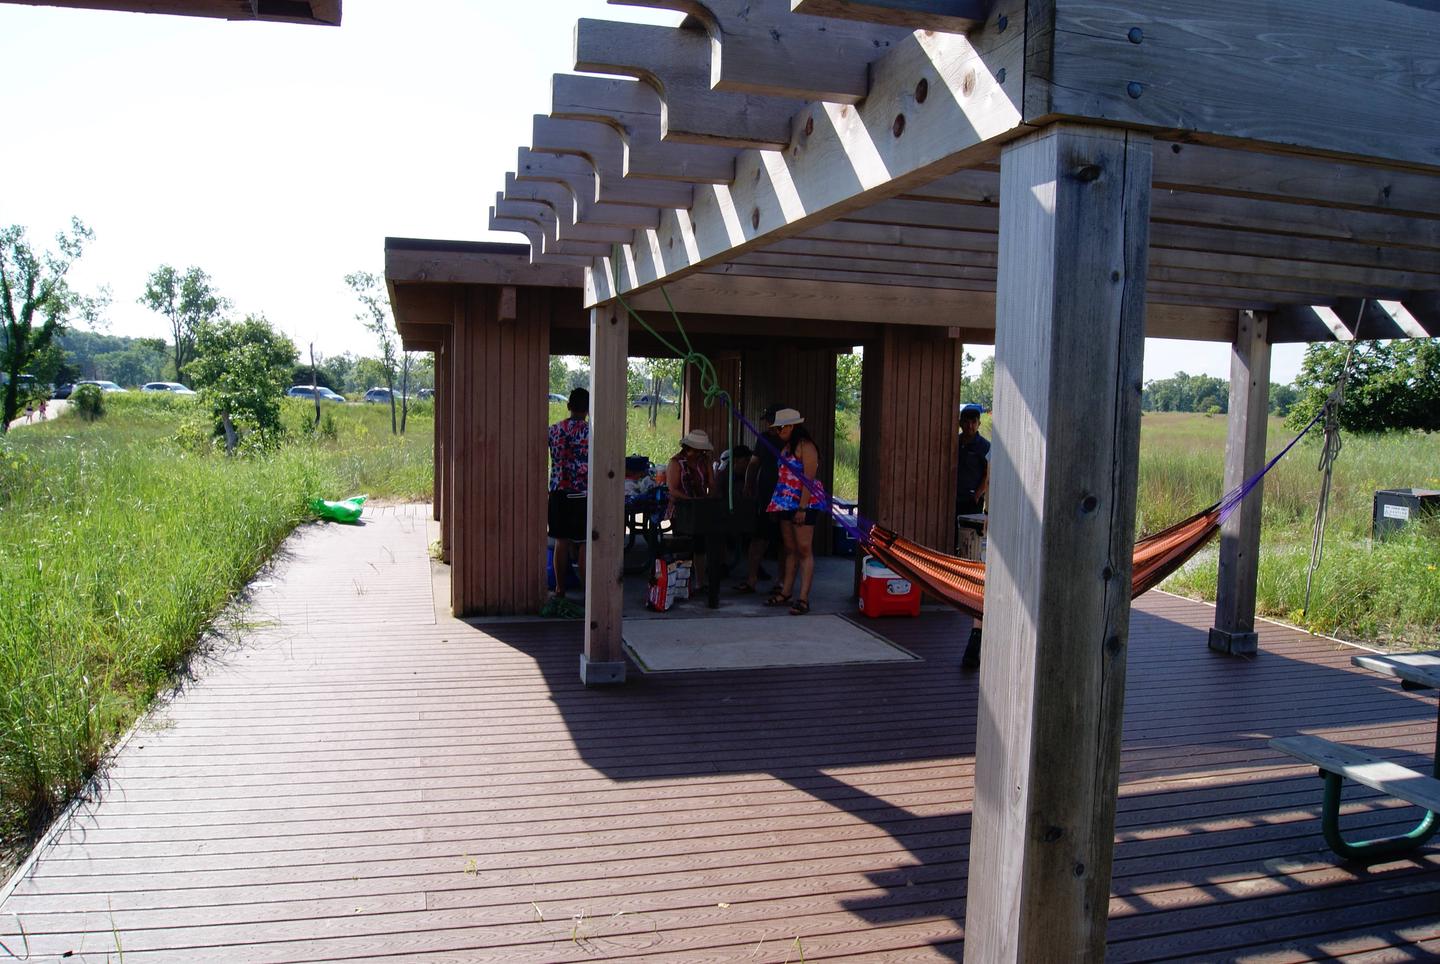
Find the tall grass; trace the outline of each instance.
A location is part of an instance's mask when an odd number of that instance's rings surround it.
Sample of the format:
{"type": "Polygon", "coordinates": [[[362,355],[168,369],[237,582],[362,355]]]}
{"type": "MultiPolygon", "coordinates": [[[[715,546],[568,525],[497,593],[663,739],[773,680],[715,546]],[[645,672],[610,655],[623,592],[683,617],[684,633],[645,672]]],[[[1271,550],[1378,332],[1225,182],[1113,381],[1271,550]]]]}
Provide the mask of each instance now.
{"type": "MultiPolygon", "coordinates": [[[[1406,433],[1381,436],[1346,436],[1334,473],[1323,557],[1313,580],[1309,609],[1304,609],[1312,530],[1321,476],[1317,469],[1321,448],[1319,436],[1303,441],[1267,475],[1263,489],[1262,531],[1257,598],[1258,613],[1291,621],[1313,631],[1386,645],[1433,647],[1440,643],[1440,520],[1410,526],[1403,537],[1372,543],[1370,536],[1374,492],[1383,488],[1440,487],[1440,436],[1406,433]]],[[[1213,502],[1222,494],[1225,418],[1177,414],[1149,414],[1143,419],[1137,526],[1142,534],[1155,531],[1213,502]]],[[[1165,583],[1164,588],[1196,598],[1214,600],[1216,584],[1216,552],[1204,551],[1165,583]]],[[[1279,420],[1270,420],[1268,451],[1275,453],[1293,436],[1279,420]]]]}
{"type": "Polygon", "coordinates": [[[193,401],[174,397],[107,396],[107,414],[93,424],[71,417],[17,430],[0,441],[0,842],[14,845],[32,837],[90,776],[108,744],[133,721],[184,660],[207,626],[299,521],[307,517],[306,503],[312,496],[336,497],[363,492],[379,497],[424,498],[430,491],[432,422],[426,417],[412,417],[410,434],[400,440],[389,435],[388,411],[354,405],[330,410],[335,439],[300,432],[307,419],[303,403],[286,406],[293,441],[268,455],[234,458],[177,441],[182,423],[199,412],[193,401]]]}

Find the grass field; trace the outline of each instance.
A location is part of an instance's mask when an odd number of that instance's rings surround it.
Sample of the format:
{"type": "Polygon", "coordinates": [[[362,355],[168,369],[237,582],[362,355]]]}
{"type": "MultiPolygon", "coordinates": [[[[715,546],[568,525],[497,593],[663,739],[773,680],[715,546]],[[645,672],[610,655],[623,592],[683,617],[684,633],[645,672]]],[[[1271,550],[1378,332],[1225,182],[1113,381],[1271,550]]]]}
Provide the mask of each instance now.
{"type": "Polygon", "coordinates": [[[92,424],[71,416],[14,431],[0,441],[0,840],[21,841],[34,833],[88,779],[104,750],[166,684],[210,623],[299,521],[308,517],[306,501],[313,496],[336,498],[359,494],[396,499],[429,498],[432,419],[413,415],[407,437],[390,436],[388,407],[360,405],[330,408],[336,438],[301,433],[308,411],[304,403],[289,403],[284,413],[295,441],[264,457],[229,458],[176,441],[183,421],[198,410],[188,399],[136,395],[107,397],[109,413],[92,424]]]}
{"type": "MultiPolygon", "coordinates": [[[[169,396],[109,396],[109,415],[92,425],[71,417],[21,429],[0,440],[0,851],[22,847],[87,780],[107,748],[169,681],[217,615],[307,512],[307,499],[361,494],[397,500],[430,498],[433,424],[427,404],[412,414],[406,437],[390,435],[388,407],[355,405],[327,408],[334,435],[304,431],[311,410],[305,402],[286,403],[290,442],[269,455],[228,458],[195,441],[193,403],[169,396]]],[[[1318,444],[1302,444],[1266,480],[1259,611],[1329,633],[1386,644],[1440,644],[1440,520],[1412,528],[1407,537],[1370,545],[1371,494],[1379,488],[1440,486],[1440,436],[1405,436],[1348,439],[1337,468],[1326,552],[1307,617],[1300,618],[1316,493],[1318,444]]],[[[1221,496],[1225,418],[1157,413],[1143,419],[1138,526],[1142,533],[1158,530],[1221,496]]],[[[677,451],[681,425],[672,406],[651,427],[646,410],[630,409],[626,450],[662,462],[677,451]]],[[[854,497],[859,442],[857,412],[837,413],[835,491],[854,497]]],[[[1209,549],[1169,580],[1166,588],[1195,597],[1214,597],[1215,554],[1209,549]]],[[[1272,453],[1290,437],[1277,421],[1270,431],[1272,453]]],[[[563,416],[563,406],[551,405],[552,421],[563,416]]]]}

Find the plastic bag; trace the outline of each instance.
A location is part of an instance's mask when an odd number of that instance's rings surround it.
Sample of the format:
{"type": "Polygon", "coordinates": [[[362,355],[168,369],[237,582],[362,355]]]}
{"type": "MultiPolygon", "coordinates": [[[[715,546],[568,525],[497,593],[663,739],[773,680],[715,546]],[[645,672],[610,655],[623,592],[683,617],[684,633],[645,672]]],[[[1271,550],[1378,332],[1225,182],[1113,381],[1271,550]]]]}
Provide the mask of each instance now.
{"type": "Polygon", "coordinates": [[[354,497],[341,501],[328,501],[317,498],[310,500],[309,507],[319,518],[344,523],[354,523],[359,521],[362,513],[363,504],[368,497],[363,495],[354,497]]]}

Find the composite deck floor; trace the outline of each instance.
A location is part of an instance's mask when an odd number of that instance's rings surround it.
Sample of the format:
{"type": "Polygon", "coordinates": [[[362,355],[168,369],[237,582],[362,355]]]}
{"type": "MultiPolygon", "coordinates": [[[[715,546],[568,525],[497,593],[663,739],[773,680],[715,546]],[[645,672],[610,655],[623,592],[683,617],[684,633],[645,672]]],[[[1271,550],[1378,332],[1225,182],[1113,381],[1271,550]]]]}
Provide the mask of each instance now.
{"type": "MultiPolygon", "coordinates": [[[[216,650],[181,693],[135,731],[118,752],[98,798],[79,807],[0,904],[0,959],[262,962],[375,959],[423,961],[673,961],[959,960],[962,953],[978,678],[957,668],[965,619],[945,613],[882,622],[887,634],[925,659],[912,663],[638,677],[619,688],[587,690],[578,684],[579,625],[534,620],[471,625],[443,615],[427,554],[427,508],[407,506],[366,512],[364,527],[306,526],[289,541],[275,569],[258,580],[238,640],[216,650]]],[[[1426,763],[1435,734],[1435,700],[1350,667],[1350,648],[1271,624],[1262,626],[1261,657],[1249,662],[1212,655],[1205,646],[1208,607],[1153,593],[1139,601],[1133,620],[1108,953],[1111,960],[1423,960],[1440,954],[1440,846],[1371,868],[1343,864],[1324,847],[1316,815],[1322,787],[1313,770],[1269,750],[1267,738],[1306,731],[1387,749],[1396,760],[1426,763]]],[[[1395,832],[1414,820],[1417,811],[1355,791],[1347,816],[1361,833],[1395,832]]]]}

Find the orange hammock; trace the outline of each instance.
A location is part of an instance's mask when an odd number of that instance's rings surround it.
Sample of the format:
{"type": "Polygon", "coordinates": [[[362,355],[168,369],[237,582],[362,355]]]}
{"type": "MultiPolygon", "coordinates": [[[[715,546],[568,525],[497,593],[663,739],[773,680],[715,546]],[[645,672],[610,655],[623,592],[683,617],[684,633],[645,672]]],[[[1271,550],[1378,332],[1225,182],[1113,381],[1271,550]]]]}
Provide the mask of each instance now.
{"type": "MultiPolygon", "coordinates": [[[[912,542],[879,525],[872,525],[864,541],[866,549],[890,568],[923,587],[928,592],[977,619],[982,618],[986,568],[983,562],[957,558],[912,542]]],[[[1132,599],[1152,588],[1180,567],[1218,532],[1223,508],[1227,503],[1221,502],[1135,544],[1133,558],[1132,599]]]]}

